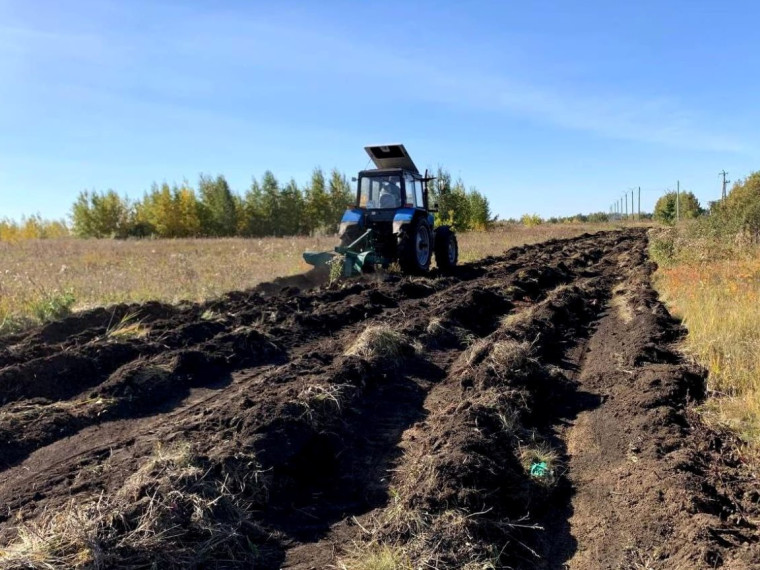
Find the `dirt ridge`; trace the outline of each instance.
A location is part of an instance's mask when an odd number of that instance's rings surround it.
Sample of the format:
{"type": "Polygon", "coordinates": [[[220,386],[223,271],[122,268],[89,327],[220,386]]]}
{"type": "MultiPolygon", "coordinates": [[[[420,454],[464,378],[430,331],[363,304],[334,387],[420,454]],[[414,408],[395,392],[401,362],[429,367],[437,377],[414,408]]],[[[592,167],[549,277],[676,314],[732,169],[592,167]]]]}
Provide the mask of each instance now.
{"type": "Polygon", "coordinates": [[[311,568],[356,567],[384,548],[403,566],[438,568],[752,568],[760,564],[758,484],[730,436],[705,429],[692,407],[704,396],[704,373],[684,360],[677,348],[684,331],[656,298],[644,230],[623,230],[527,246],[459,268],[455,274],[408,278],[374,274],[351,282],[313,287],[314,276],[264,285],[199,305],[168,306],[157,303],[97,309],[2,341],[0,353],[0,503],[0,568],[26,568],[19,529],[49,535],[86,512],[68,552],[58,552],[61,569],[75,559],[84,567],[311,568]],[[369,326],[388,330],[397,345],[392,352],[349,350],[369,326]],[[147,528],[156,534],[171,528],[173,539],[149,543],[147,528]],[[535,470],[547,458],[549,471],[535,470]]]}

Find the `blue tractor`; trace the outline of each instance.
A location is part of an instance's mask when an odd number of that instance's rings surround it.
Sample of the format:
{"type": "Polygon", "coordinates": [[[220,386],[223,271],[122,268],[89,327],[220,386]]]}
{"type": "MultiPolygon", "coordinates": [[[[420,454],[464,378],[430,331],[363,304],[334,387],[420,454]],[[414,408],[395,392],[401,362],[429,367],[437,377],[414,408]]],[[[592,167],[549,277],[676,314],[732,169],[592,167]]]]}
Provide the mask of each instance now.
{"type": "Polygon", "coordinates": [[[422,274],[429,270],[434,255],[439,270],[450,271],[458,262],[458,246],[455,233],[449,226],[443,225],[436,227],[433,214],[436,208],[429,203],[429,184],[434,178],[420,173],[402,144],[389,144],[364,147],[377,168],[359,172],[358,177],[353,179],[357,184],[355,205],[345,212],[340,223],[339,235],[341,242],[334,252],[306,252],[303,257],[308,263],[317,266],[333,263],[342,263],[341,273],[347,277],[397,262],[405,274],[422,274]]]}

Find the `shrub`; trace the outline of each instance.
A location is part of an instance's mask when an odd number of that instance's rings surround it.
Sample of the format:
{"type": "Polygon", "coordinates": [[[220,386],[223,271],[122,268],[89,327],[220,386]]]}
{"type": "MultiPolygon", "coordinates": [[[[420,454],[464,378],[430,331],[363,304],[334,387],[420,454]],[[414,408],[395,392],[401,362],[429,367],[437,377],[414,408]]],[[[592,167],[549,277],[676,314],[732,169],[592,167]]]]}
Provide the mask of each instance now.
{"type": "Polygon", "coordinates": [[[654,219],[662,223],[669,224],[675,224],[678,210],[678,218],[684,220],[698,218],[704,211],[701,207],[697,198],[692,192],[681,192],[680,194],[675,192],[669,192],[659,198],[654,209],[654,219]]]}
{"type": "Polygon", "coordinates": [[[545,221],[537,214],[525,214],[521,217],[520,221],[524,226],[531,227],[540,225],[545,221]]]}

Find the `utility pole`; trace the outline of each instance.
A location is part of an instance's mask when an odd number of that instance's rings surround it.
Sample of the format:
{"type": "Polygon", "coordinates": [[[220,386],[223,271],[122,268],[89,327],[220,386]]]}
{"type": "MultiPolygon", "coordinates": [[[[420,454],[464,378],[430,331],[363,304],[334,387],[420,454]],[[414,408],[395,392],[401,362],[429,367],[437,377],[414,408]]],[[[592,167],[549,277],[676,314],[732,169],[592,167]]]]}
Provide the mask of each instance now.
{"type": "Polygon", "coordinates": [[[632,189],[631,192],[631,214],[630,216],[633,221],[635,219],[634,210],[634,193],[632,189]]]}
{"type": "Polygon", "coordinates": [[[681,180],[677,181],[676,212],[676,222],[678,223],[680,220],[680,181],[681,180]]]}
{"type": "Polygon", "coordinates": [[[638,188],[638,219],[640,222],[641,218],[641,214],[640,199],[640,185],[638,188]]]}
{"type": "Polygon", "coordinates": [[[722,201],[726,201],[725,200],[727,196],[726,188],[728,183],[730,183],[730,180],[727,180],[726,177],[728,173],[724,170],[722,170],[719,174],[720,176],[721,174],[723,179],[722,184],[722,201]]]}

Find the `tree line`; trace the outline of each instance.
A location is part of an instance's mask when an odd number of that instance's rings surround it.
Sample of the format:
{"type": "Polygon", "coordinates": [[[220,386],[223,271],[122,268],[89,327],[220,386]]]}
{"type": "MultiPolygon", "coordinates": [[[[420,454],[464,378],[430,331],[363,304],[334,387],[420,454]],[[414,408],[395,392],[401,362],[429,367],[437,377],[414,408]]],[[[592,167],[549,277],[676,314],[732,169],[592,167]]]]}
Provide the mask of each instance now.
{"type": "Polygon", "coordinates": [[[660,198],[655,208],[655,218],[667,224],[675,226],[671,229],[660,233],[651,243],[650,250],[658,263],[687,262],[702,262],[717,259],[731,259],[748,254],[755,255],[760,244],[760,172],[753,172],[747,178],[736,181],[725,199],[713,201],[704,209],[690,192],[686,196],[669,193],[660,198]],[[690,221],[676,225],[676,200],[678,200],[678,219],[690,221]]]}
{"type": "Polygon", "coordinates": [[[33,215],[28,217],[22,217],[20,221],[11,220],[6,218],[0,220],[0,242],[12,242],[29,239],[50,239],[70,236],[69,228],[65,220],[48,220],[44,219],[39,215],[33,215]]]}
{"type": "Polygon", "coordinates": [[[353,193],[345,176],[336,170],[332,171],[328,179],[321,169],[315,169],[307,186],[300,188],[294,180],[282,185],[271,171],[266,171],[260,181],[254,179],[248,190],[242,195],[233,191],[224,176],[200,175],[196,189],[186,182],[179,185],[153,184],[140,200],[132,201],[112,190],[104,192],[84,191],[80,193],[71,210],[72,233],[77,237],[100,238],[156,237],[161,238],[204,237],[263,237],[333,232],[344,210],[353,198],[353,193]]]}
{"type": "MultiPolygon", "coordinates": [[[[72,233],[77,237],[100,238],[157,237],[161,238],[238,236],[251,237],[327,234],[335,233],[344,210],[355,202],[355,188],[342,173],[334,168],[328,177],[318,168],[313,171],[309,184],[301,187],[292,179],[286,184],[281,184],[271,171],[266,171],[260,181],[254,179],[249,189],[242,195],[233,191],[224,177],[201,175],[196,190],[186,182],[180,185],[154,184],[141,200],[132,201],[111,189],[105,192],[85,191],[80,193],[71,210],[72,233]]],[[[438,208],[438,223],[448,223],[459,231],[489,229],[496,220],[491,211],[488,199],[475,188],[467,189],[461,179],[454,181],[446,169],[438,168],[437,178],[431,186],[431,200],[438,208]]]]}

